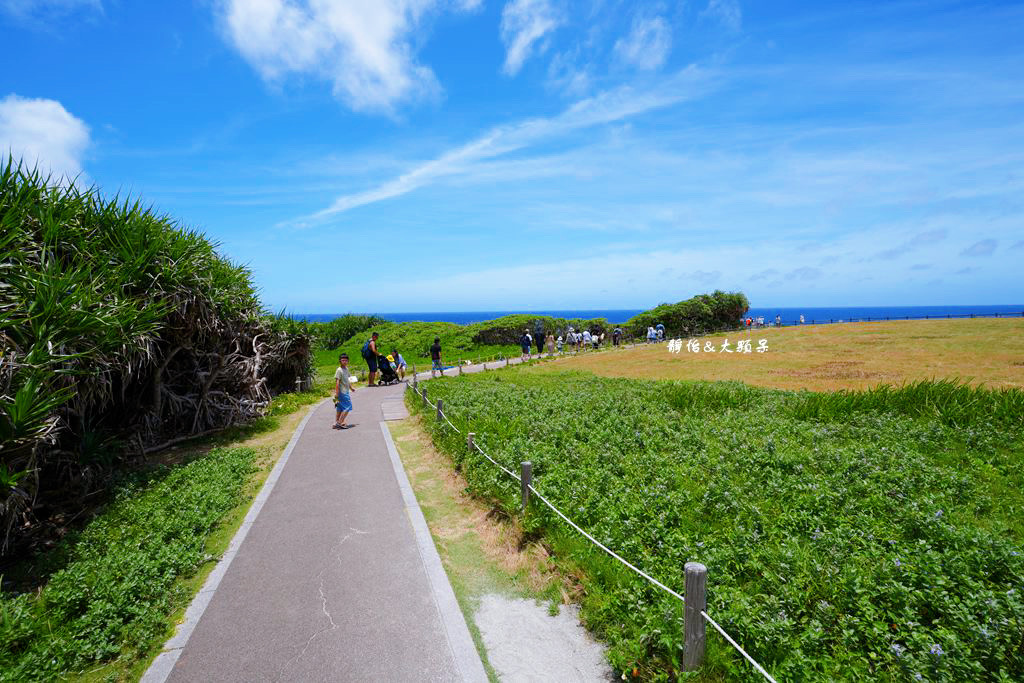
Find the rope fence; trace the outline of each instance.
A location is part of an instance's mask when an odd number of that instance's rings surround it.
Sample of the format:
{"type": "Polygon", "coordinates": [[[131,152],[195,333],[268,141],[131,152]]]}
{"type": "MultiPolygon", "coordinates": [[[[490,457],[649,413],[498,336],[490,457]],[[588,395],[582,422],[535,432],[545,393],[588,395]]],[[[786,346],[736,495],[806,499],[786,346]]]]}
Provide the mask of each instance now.
{"type": "MultiPolygon", "coordinates": [[[[706,566],[695,562],[686,563],[686,594],[691,596],[691,602],[687,602],[685,597],[648,574],[603,544],[562,512],[532,485],[532,467],[530,461],[521,462],[522,474],[518,475],[487,454],[475,441],[475,434],[471,432],[467,436],[467,444],[521,485],[523,512],[527,510],[531,493],[567,524],[607,554],[649,582],[683,603],[684,607],[684,670],[691,671],[698,669],[703,662],[705,649],[705,636],[704,621],[708,623],[760,673],[771,683],[777,683],[775,679],[724,630],[706,611],[706,566]]],[[[464,434],[448,417],[443,410],[443,401],[438,399],[436,405],[438,423],[445,422],[458,434],[464,434]]],[[[413,385],[409,385],[427,406],[431,405],[427,397],[427,388],[418,393],[413,385]]]]}

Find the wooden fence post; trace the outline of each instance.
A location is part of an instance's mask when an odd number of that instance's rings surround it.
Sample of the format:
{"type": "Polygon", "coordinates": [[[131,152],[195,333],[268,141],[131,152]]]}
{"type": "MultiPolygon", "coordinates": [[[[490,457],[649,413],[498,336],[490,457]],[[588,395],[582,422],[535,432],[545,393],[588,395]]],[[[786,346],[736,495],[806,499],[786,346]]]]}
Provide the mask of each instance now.
{"type": "Polygon", "coordinates": [[[462,359],[459,359],[458,364],[459,362],[458,368],[460,377],[463,373],[463,363],[462,359]]]}
{"type": "Polygon", "coordinates": [[[522,512],[525,516],[529,505],[530,492],[529,488],[532,483],[532,463],[528,460],[521,463],[521,485],[522,507],[522,512]]]}
{"type": "Polygon", "coordinates": [[[429,404],[429,402],[427,398],[427,389],[428,388],[424,387],[421,389],[421,393],[423,401],[429,404]]]}
{"type": "Polygon", "coordinates": [[[443,413],[442,409],[443,407],[443,403],[442,399],[438,399],[436,403],[437,415],[437,422],[441,422],[443,418],[443,413]]]}
{"type": "Polygon", "coordinates": [[[684,565],[685,577],[684,648],[684,671],[697,671],[703,663],[705,652],[705,623],[701,614],[706,608],[706,588],[707,570],[705,565],[695,562],[688,562],[684,565]]]}

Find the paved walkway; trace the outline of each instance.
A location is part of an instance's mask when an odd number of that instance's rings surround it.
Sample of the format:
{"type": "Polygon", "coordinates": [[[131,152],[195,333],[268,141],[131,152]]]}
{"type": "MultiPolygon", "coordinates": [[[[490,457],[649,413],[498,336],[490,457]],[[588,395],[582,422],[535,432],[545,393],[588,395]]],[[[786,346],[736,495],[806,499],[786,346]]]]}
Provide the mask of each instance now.
{"type": "Polygon", "coordinates": [[[332,430],[333,405],[325,400],[310,411],[268,481],[231,546],[186,614],[186,620],[144,677],[144,681],[484,681],[486,675],[388,433],[385,420],[405,417],[404,384],[388,387],[357,387],[351,421],[359,426],[345,431],[332,430]]]}
{"type": "MultiPolygon", "coordinates": [[[[352,430],[333,430],[334,408],[328,400],[313,406],[296,431],[224,555],[184,615],[185,619],[143,678],[144,683],[184,682],[373,681],[485,681],[487,677],[385,423],[406,416],[404,383],[389,387],[358,387],[353,397],[352,430]]],[[[464,372],[482,371],[483,365],[464,366],[464,372]]],[[[491,370],[507,364],[503,360],[487,364],[491,370]]]]}

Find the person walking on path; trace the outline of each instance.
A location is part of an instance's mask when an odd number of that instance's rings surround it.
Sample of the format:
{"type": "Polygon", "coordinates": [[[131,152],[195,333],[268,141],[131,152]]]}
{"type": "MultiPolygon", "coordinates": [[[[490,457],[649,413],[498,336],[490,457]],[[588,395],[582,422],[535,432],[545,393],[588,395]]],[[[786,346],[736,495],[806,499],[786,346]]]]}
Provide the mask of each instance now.
{"type": "Polygon", "coordinates": [[[349,356],[343,353],[339,357],[338,361],[339,365],[335,374],[336,383],[334,396],[336,409],[336,415],[333,429],[345,430],[350,428],[354,425],[346,424],[346,419],[352,409],[350,393],[356,391],[351,385],[351,378],[348,370],[349,356]]]}
{"type": "Polygon", "coordinates": [[[378,333],[374,332],[371,337],[364,345],[361,352],[368,365],[369,370],[367,386],[376,386],[375,382],[378,369],[377,360],[380,354],[377,348],[378,333]]]}
{"type": "Polygon", "coordinates": [[[591,333],[589,329],[584,329],[582,336],[582,344],[584,348],[588,349],[592,344],[592,337],[591,333]]]}
{"type": "Polygon", "coordinates": [[[519,340],[521,349],[521,360],[528,360],[531,356],[531,338],[528,329],[524,329],[523,333],[519,340]]]}
{"type": "Polygon", "coordinates": [[[547,351],[549,355],[554,355],[555,349],[555,340],[554,336],[552,332],[548,332],[545,340],[547,351]]]}
{"type": "Polygon", "coordinates": [[[440,372],[441,376],[444,376],[442,361],[442,352],[439,337],[435,337],[433,345],[430,347],[430,351],[432,363],[431,376],[436,378],[435,371],[440,372]]]}
{"type": "Polygon", "coordinates": [[[622,335],[622,331],[620,327],[615,327],[612,334],[613,345],[618,347],[622,335]]]}
{"type": "Polygon", "coordinates": [[[536,320],[534,327],[534,342],[537,348],[539,357],[542,353],[545,336],[543,320],[536,320]]]}

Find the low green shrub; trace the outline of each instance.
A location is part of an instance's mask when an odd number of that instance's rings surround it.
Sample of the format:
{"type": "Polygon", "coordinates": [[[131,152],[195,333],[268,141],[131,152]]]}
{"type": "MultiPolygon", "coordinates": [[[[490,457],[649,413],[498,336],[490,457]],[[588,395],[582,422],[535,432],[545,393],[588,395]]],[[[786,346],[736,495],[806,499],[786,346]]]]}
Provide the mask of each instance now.
{"type": "Polygon", "coordinates": [[[633,337],[644,337],[648,328],[663,324],[669,337],[685,337],[698,336],[722,330],[736,329],[739,325],[741,318],[749,308],[749,302],[744,294],[737,292],[728,293],[717,290],[711,294],[701,294],[684,301],[672,304],[665,303],[635,316],[624,324],[623,328],[627,335],[633,337]]]}
{"type": "Polygon", "coordinates": [[[49,681],[69,672],[126,655],[139,656],[157,640],[165,636],[167,616],[187,598],[175,584],[178,578],[190,575],[211,558],[204,550],[206,536],[228,510],[240,502],[242,485],[253,470],[254,450],[246,448],[217,449],[185,466],[157,470],[122,483],[113,503],[60,551],[65,564],[51,575],[47,584],[38,594],[0,594],[0,681],[49,681]]]}
{"type": "MultiPolygon", "coordinates": [[[[592,535],[677,591],[685,586],[683,564],[696,560],[708,566],[708,612],[780,681],[853,680],[1007,681],[1024,679],[1024,430],[1017,419],[987,419],[1020,400],[1020,389],[1003,394],[938,382],[834,399],[736,385],[603,379],[581,373],[535,374],[509,371],[429,381],[430,400],[443,399],[448,417],[496,460],[516,472],[522,460],[531,460],[536,488],[592,535]]],[[[583,619],[608,642],[614,667],[654,681],[678,677],[683,654],[679,603],[581,539],[544,507],[535,505],[523,523],[527,531],[546,534],[558,555],[571,557],[584,571],[583,619]]],[[[423,411],[435,441],[462,467],[471,491],[516,515],[520,484],[465,447],[464,437],[436,420],[420,401],[410,399],[415,410],[423,411]]],[[[702,678],[759,681],[761,677],[709,628],[709,659],[702,678]]]]}
{"type": "Polygon", "coordinates": [[[335,350],[345,342],[364,331],[387,322],[386,320],[376,315],[358,314],[346,314],[326,322],[317,322],[309,323],[311,332],[316,341],[317,348],[324,350],[335,350]]]}

